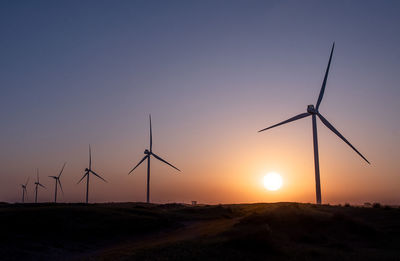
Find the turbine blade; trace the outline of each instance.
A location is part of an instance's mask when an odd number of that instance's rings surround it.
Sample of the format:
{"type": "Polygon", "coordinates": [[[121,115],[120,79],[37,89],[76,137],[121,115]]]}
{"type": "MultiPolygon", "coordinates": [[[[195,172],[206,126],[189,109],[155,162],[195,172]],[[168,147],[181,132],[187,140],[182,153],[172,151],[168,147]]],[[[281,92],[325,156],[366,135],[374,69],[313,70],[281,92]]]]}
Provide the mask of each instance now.
{"type": "Polygon", "coordinates": [[[320,92],[317,102],[316,107],[317,112],[318,110],[323,97],[325,89],[328,76],[331,63],[333,53],[334,49],[335,43],[333,43],[331,51],[329,60],[325,74],[322,86],[320,92]]]}
{"type": "Polygon", "coordinates": [[[151,118],[151,114],[149,115],[150,125],[150,153],[152,150],[152,127],[151,118]]]}
{"type": "Polygon", "coordinates": [[[91,169],[91,147],[89,143],[89,169],[91,169]]]}
{"type": "Polygon", "coordinates": [[[47,188],[45,186],[39,183],[38,185],[44,188],[47,188]]]}
{"type": "Polygon", "coordinates": [[[58,176],[58,179],[60,177],[63,172],[64,168],[66,164],[66,162],[65,162],[58,176]]]}
{"type": "Polygon", "coordinates": [[[86,172],[83,176],[78,182],[77,184],[79,184],[86,176],[87,174],[88,176],[88,172],[86,172]]]}
{"type": "Polygon", "coordinates": [[[37,167],[36,171],[37,169],[37,182],[39,182],[39,169],[37,167]]]}
{"type": "Polygon", "coordinates": [[[91,170],[90,171],[90,172],[105,182],[108,183],[107,181],[98,174],[91,170]]]}
{"type": "Polygon", "coordinates": [[[318,113],[318,116],[327,128],[328,128],[333,132],[347,144],[358,154],[369,164],[371,163],[354,147],[339,131],[335,129],[333,125],[329,123],[327,119],[322,116],[322,115],[318,113]]]}
{"type": "Polygon", "coordinates": [[[60,184],[60,189],[61,189],[63,196],[64,194],[63,189],[61,183],[59,179],[57,179],[59,186],[60,184]]]}
{"type": "Polygon", "coordinates": [[[128,175],[136,169],[143,161],[147,159],[148,155],[144,156],[144,157],[132,170],[128,173],[128,175]]]}
{"type": "Polygon", "coordinates": [[[55,176],[47,176],[53,178],[58,178],[55,176]]]}
{"type": "Polygon", "coordinates": [[[177,170],[180,171],[180,170],[171,164],[166,161],[160,157],[153,153],[150,154],[152,155],[157,159],[167,164],[177,170]]]}
{"type": "Polygon", "coordinates": [[[311,115],[310,113],[303,113],[301,114],[300,114],[289,119],[281,122],[272,126],[266,128],[259,131],[257,132],[260,132],[276,127],[293,121],[298,120],[300,119],[311,115]]]}

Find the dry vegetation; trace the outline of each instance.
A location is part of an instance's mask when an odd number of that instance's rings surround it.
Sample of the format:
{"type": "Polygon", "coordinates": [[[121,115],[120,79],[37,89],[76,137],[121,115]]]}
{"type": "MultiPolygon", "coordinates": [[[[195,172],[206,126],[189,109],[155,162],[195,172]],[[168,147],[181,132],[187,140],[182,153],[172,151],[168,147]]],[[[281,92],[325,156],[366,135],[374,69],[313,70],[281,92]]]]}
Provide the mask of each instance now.
{"type": "Polygon", "coordinates": [[[398,260],[400,255],[400,208],[368,208],[289,203],[204,206],[188,206],[177,204],[162,205],[133,203],[84,205],[76,204],[59,204],[19,205],[4,204],[0,206],[0,222],[2,234],[0,248],[2,260],[52,260],[56,259],[77,260],[239,260],[398,260]]]}

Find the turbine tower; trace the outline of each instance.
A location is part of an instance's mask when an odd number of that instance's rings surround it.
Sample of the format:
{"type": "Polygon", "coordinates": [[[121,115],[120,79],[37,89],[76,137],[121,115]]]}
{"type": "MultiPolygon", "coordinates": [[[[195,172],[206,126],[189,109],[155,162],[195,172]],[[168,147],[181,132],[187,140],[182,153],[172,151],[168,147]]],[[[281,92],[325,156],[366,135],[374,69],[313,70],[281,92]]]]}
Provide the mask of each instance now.
{"type": "Polygon", "coordinates": [[[91,147],[89,144],[89,168],[87,168],[85,169],[85,173],[81,179],[79,180],[77,184],[79,184],[86,176],[87,178],[86,195],[86,204],[88,203],[89,187],[89,179],[90,173],[91,173],[99,178],[105,182],[107,182],[106,180],[101,177],[101,176],[94,172],[91,168],[91,147]]]}
{"type": "Polygon", "coordinates": [[[306,113],[302,113],[291,118],[269,127],[261,130],[259,132],[265,131],[272,128],[294,121],[310,116],[312,117],[313,142],[314,150],[315,175],[316,189],[316,200],[317,204],[321,204],[321,195],[320,176],[319,161],[318,150],[317,127],[317,117],[321,120],[324,125],[334,133],[348,145],[369,164],[371,163],[349,142],[326,118],[320,114],[319,109],[324,93],[333,54],[335,43],[333,43],[327,67],[322,85],[316,105],[308,105],[306,113]]]}
{"type": "Polygon", "coordinates": [[[23,190],[22,197],[22,203],[24,203],[25,199],[25,194],[27,194],[27,192],[26,188],[29,181],[29,176],[25,184],[21,184],[22,190],[23,190]]]}
{"type": "Polygon", "coordinates": [[[33,184],[35,184],[35,203],[37,203],[38,185],[39,186],[40,186],[44,188],[46,188],[45,186],[40,183],[39,178],[39,170],[37,169],[36,168],[37,172],[37,181],[33,184]]]}
{"type": "Polygon", "coordinates": [[[63,172],[64,168],[66,164],[66,162],[65,162],[58,176],[48,176],[55,179],[55,192],[54,203],[58,202],[57,201],[57,189],[58,185],[59,185],[62,192],[64,195],[62,187],[60,180],[60,177],[63,172]]]}
{"type": "Polygon", "coordinates": [[[151,115],[149,115],[150,127],[150,145],[148,150],[147,148],[144,152],[145,156],[142,159],[128,174],[128,175],[136,169],[141,163],[147,159],[147,203],[151,202],[150,201],[150,160],[151,156],[165,163],[175,169],[179,171],[181,171],[180,170],[160,157],[153,153],[152,148],[152,132],[151,115]]]}

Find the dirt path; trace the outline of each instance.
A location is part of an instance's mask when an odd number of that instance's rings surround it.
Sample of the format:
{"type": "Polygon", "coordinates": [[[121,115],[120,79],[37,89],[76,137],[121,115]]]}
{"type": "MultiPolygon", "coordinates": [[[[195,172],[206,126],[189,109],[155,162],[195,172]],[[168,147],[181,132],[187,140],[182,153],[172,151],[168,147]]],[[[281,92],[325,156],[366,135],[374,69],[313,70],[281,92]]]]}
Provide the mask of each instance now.
{"type": "Polygon", "coordinates": [[[228,229],[240,220],[240,218],[236,218],[232,219],[222,219],[199,221],[188,223],[183,227],[173,231],[160,233],[155,235],[154,234],[145,236],[140,239],[134,240],[117,245],[112,246],[95,252],[87,256],[78,258],[77,260],[117,260],[131,255],[139,249],[145,248],[149,248],[165,244],[188,240],[210,235],[215,235],[228,229]]]}

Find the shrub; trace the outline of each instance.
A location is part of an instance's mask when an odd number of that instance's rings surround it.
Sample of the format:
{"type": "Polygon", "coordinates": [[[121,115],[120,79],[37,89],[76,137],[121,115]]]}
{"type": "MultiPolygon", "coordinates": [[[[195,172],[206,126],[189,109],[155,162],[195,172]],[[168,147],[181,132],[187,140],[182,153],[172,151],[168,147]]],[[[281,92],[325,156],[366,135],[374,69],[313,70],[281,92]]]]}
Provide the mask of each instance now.
{"type": "Polygon", "coordinates": [[[381,208],[381,204],[377,202],[376,202],[374,203],[373,203],[372,207],[375,208],[381,208]]]}

